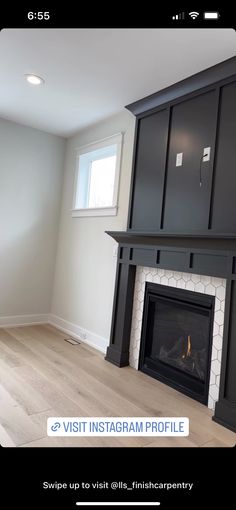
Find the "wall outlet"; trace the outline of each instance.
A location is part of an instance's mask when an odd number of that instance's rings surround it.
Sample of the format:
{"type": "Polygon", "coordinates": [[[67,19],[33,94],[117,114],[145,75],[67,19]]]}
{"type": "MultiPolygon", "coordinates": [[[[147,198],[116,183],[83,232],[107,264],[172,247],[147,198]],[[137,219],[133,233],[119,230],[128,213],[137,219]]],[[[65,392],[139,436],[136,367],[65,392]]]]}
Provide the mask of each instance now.
{"type": "Polygon", "coordinates": [[[203,151],[203,162],[205,162],[210,161],[210,157],[211,147],[206,147],[208,148],[204,148],[203,151]]]}
{"type": "Polygon", "coordinates": [[[176,167],[178,166],[182,166],[183,162],[183,153],[177,153],[176,158],[176,167]]]}

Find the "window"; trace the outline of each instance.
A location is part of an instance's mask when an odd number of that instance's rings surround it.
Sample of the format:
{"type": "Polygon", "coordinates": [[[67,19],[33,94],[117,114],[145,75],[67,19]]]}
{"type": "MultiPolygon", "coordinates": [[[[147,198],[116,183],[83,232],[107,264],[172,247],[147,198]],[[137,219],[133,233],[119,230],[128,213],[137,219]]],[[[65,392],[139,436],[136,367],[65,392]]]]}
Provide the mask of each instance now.
{"type": "Polygon", "coordinates": [[[72,214],[73,217],[84,216],[111,216],[117,214],[117,205],[119,178],[122,137],[122,134],[118,134],[105,139],[99,142],[82,147],[77,151],[76,164],[76,173],[74,199],[72,214]]]}

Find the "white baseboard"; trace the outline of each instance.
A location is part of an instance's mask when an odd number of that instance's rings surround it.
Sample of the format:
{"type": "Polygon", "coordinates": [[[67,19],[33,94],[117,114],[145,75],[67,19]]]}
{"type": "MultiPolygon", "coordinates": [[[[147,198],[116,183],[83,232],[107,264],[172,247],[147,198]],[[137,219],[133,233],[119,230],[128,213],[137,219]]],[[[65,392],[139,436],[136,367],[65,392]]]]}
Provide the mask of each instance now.
{"type": "Polygon", "coordinates": [[[32,325],[43,324],[48,323],[48,314],[36,314],[34,315],[21,315],[0,317],[0,326],[1,328],[12,327],[23,326],[32,325]]]}
{"type": "Polygon", "coordinates": [[[108,345],[108,340],[90,331],[80,327],[75,324],[65,320],[53,314],[36,314],[34,315],[21,315],[0,317],[0,328],[8,328],[13,327],[35,325],[46,324],[48,323],[78,340],[79,340],[97,349],[103,353],[105,353],[108,345]]]}
{"type": "Polygon", "coordinates": [[[50,324],[78,340],[79,340],[95,348],[105,354],[107,347],[109,343],[108,340],[90,331],[80,327],[77,325],[61,318],[53,314],[49,314],[48,319],[49,324],[50,324]]]}

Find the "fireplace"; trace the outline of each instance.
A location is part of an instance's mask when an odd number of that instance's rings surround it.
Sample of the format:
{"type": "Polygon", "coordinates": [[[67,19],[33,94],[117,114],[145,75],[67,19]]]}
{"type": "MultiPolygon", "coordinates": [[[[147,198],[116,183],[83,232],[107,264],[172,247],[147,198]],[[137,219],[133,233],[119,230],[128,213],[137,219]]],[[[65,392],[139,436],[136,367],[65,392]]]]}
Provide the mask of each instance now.
{"type": "Polygon", "coordinates": [[[213,330],[215,297],[209,295],[152,283],[146,283],[142,327],[139,369],[149,375],[207,405],[208,399],[213,330]]]}
{"type": "MultiPolygon", "coordinates": [[[[129,364],[137,370],[141,368],[141,344],[143,345],[141,340],[144,323],[143,319],[145,304],[145,290],[152,284],[154,284],[154,289],[159,289],[159,297],[165,297],[171,291],[173,299],[170,302],[170,310],[173,316],[173,304],[177,305],[179,300],[180,309],[184,307],[184,318],[187,318],[186,302],[190,301],[190,296],[193,295],[201,305],[206,303],[205,298],[207,298],[207,315],[209,312],[209,298],[213,301],[212,311],[212,320],[213,324],[210,341],[212,345],[209,344],[208,358],[209,362],[207,369],[209,380],[208,396],[207,394],[207,377],[205,388],[205,401],[203,403],[207,404],[210,409],[214,410],[219,397],[220,377],[222,365],[222,355],[223,335],[225,319],[225,301],[226,281],[225,279],[190,273],[150,268],[151,267],[137,266],[136,271],[135,284],[134,288],[131,330],[129,352],[129,364]]],[[[181,323],[180,333],[176,335],[178,344],[175,349],[176,357],[179,349],[181,351],[181,355],[188,354],[185,365],[185,371],[187,372],[188,362],[190,365],[192,360],[188,353],[193,354],[193,335],[192,330],[186,328],[186,324],[181,323]]],[[[169,357],[168,363],[170,366],[179,363],[172,358],[171,362],[169,357]]],[[[198,332],[200,324],[199,319],[202,314],[197,314],[197,318],[198,332]]],[[[166,356],[165,350],[162,349],[161,355],[162,359],[166,356]]],[[[170,384],[170,381],[162,379],[163,383],[170,384]]],[[[190,396],[197,398],[194,394],[186,393],[190,396]]],[[[193,319],[193,315],[189,314],[189,319],[193,319]]],[[[180,391],[182,391],[180,387],[173,386],[180,391]]]]}
{"type": "MultiPolygon", "coordinates": [[[[236,222],[234,192],[236,184],[235,164],[236,152],[235,140],[236,124],[235,104],[236,90],[236,59],[235,57],[127,106],[136,117],[133,166],[127,227],[126,231],[110,231],[106,232],[119,244],[110,343],[105,357],[108,361],[120,367],[130,365],[135,368],[154,363],[163,369],[182,378],[178,383],[180,388],[195,393],[194,397],[206,403],[209,383],[208,407],[214,410],[214,420],[236,432],[236,222]],[[182,313],[186,318],[186,328],[182,328],[182,319],[173,333],[165,318],[171,312],[176,324],[184,298],[172,299],[168,306],[153,299],[149,311],[152,330],[144,351],[144,360],[140,356],[140,343],[145,281],[201,293],[215,298],[215,306],[206,302],[201,306],[196,302],[194,314],[189,303],[182,306],[182,313]],[[203,334],[192,333],[192,326],[196,321],[203,334]],[[156,340],[156,330],[163,333],[162,342],[156,340]],[[210,147],[211,156],[205,159],[205,150],[210,147]],[[209,362],[212,336],[212,353],[210,367],[209,362]],[[211,332],[213,308],[214,309],[213,332],[211,332]],[[196,337],[200,343],[196,348],[196,337]]],[[[157,377],[167,378],[163,372],[157,377]]]]}

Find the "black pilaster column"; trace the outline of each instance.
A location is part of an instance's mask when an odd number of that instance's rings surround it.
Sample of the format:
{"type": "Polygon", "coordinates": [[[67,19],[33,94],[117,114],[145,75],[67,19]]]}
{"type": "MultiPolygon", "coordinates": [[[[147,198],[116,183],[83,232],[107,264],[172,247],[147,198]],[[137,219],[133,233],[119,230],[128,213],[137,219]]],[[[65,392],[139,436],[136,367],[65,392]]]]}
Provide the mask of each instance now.
{"type": "Polygon", "coordinates": [[[216,404],[213,420],[222,425],[236,432],[236,280],[227,280],[226,304],[225,311],[224,336],[222,358],[219,401],[216,404]]]}
{"type": "Polygon", "coordinates": [[[124,263],[118,260],[117,265],[116,283],[113,307],[113,314],[111,331],[110,344],[107,351],[105,359],[118,366],[121,367],[129,365],[129,354],[130,336],[132,316],[133,298],[135,280],[136,268],[135,266],[129,265],[128,261],[124,263]]]}

